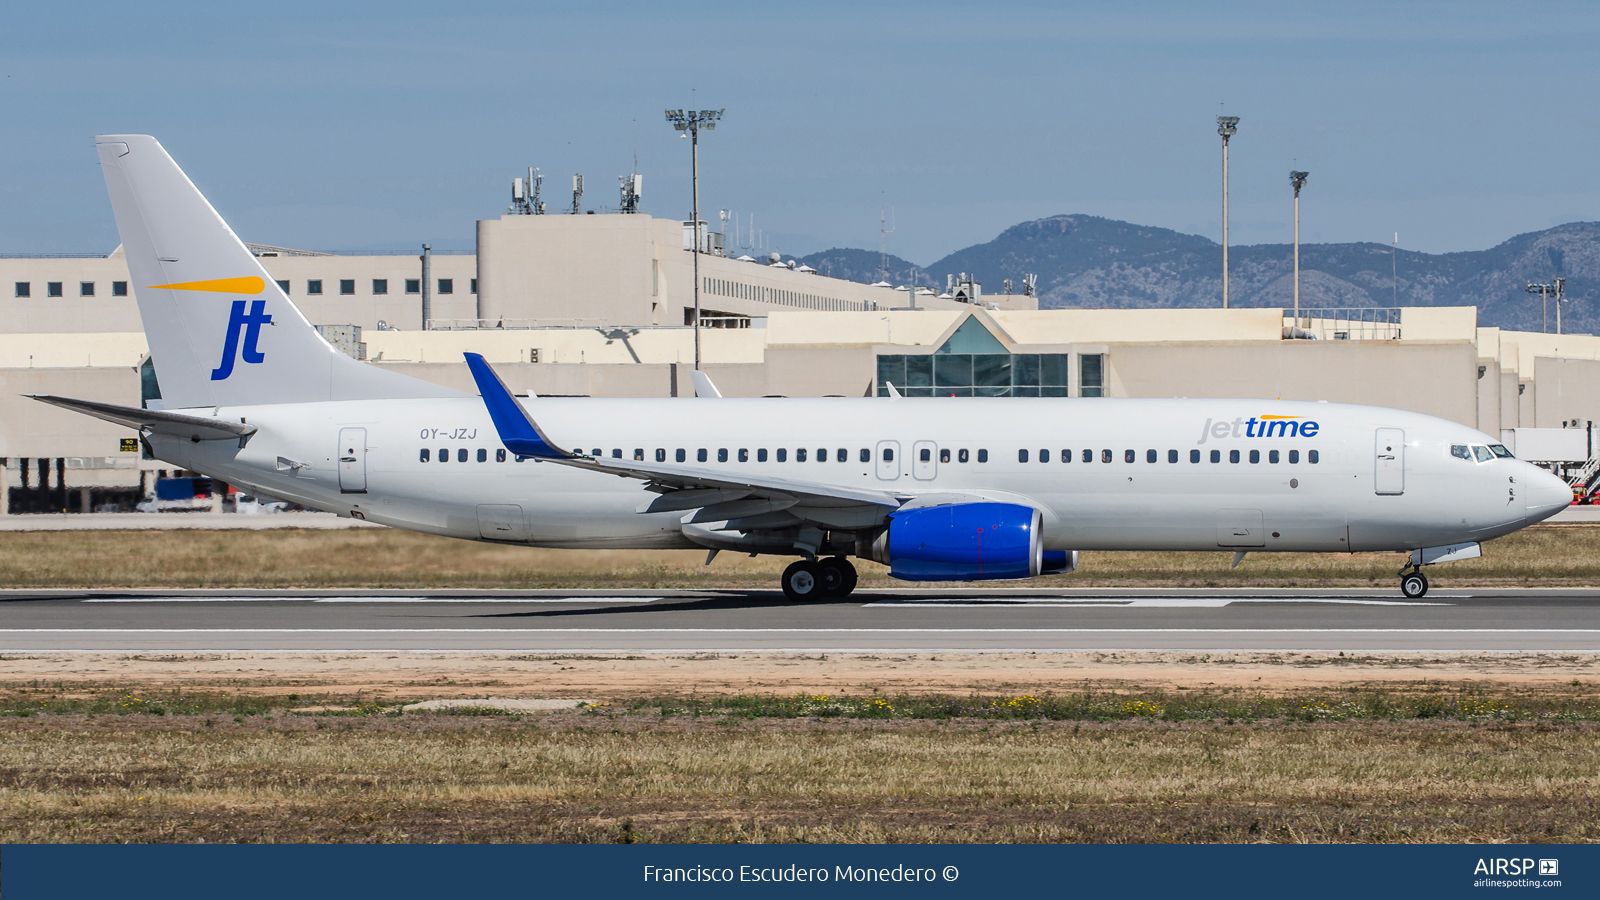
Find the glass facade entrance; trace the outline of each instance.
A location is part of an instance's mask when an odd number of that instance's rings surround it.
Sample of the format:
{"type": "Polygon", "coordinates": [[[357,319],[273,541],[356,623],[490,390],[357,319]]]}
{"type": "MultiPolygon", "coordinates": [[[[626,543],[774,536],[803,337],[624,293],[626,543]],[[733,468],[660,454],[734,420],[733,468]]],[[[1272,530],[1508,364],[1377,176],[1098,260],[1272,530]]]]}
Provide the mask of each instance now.
{"type": "MultiPolygon", "coordinates": [[[[902,395],[910,397],[951,396],[1070,397],[1071,354],[1012,354],[975,318],[969,317],[934,354],[887,354],[877,356],[876,395],[887,396],[891,382],[902,395]]],[[[1099,354],[1079,354],[1078,397],[1103,396],[1103,356],[1099,354]]]]}

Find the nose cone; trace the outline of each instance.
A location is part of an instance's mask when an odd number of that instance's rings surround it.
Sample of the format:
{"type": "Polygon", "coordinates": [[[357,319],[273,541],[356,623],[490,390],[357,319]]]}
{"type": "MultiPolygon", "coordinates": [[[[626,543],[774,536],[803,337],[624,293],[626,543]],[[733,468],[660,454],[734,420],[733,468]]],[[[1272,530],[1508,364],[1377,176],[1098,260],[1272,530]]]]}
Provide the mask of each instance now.
{"type": "Polygon", "coordinates": [[[1526,505],[1525,523],[1529,525],[1542,521],[1569,507],[1573,500],[1572,489],[1564,480],[1546,471],[1529,466],[1534,470],[1522,479],[1526,482],[1524,486],[1526,505]]]}

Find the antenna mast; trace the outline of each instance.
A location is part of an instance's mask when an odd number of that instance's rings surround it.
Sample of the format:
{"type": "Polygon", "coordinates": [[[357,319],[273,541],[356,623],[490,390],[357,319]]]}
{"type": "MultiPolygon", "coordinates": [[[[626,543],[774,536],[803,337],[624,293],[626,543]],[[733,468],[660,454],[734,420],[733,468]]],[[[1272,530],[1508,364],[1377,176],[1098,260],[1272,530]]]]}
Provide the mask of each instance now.
{"type": "MultiPolygon", "coordinates": [[[[886,226],[886,221],[882,207],[880,207],[880,281],[888,281],[886,245],[886,235],[895,232],[896,228],[892,226],[886,226]]],[[[913,296],[915,287],[913,278],[913,296]]]]}

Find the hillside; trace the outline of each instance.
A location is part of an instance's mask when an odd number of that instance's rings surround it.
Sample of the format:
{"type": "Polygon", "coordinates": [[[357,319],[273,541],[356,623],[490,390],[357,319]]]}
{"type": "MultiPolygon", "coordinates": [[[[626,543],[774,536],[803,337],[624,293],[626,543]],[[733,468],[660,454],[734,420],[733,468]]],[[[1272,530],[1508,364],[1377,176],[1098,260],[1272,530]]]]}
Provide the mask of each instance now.
{"type": "MultiPolygon", "coordinates": [[[[1600,311],[1588,299],[1600,285],[1600,223],[1584,222],[1518,235],[1489,250],[1439,254],[1399,250],[1392,259],[1389,246],[1369,243],[1301,244],[1301,307],[1475,305],[1480,308],[1480,325],[1541,330],[1540,299],[1523,291],[1527,282],[1567,277],[1566,331],[1600,333],[1600,311]]],[[[913,276],[942,288],[947,273],[973,272],[989,293],[997,293],[1005,277],[1020,283],[1023,273],[1037,273],[1042,308],[1192,308],[1220,304],[1220,246],[1208,238],[1092,216],[1060,215],[1013,226],[991,241],[957,251],[925,268],[891,257],[891,280],[900,283],[913,276]]],[[[1230,248],[1230,303],[1241,308],[1292,305],[1292,245],[1242,245],[1230,248]]],[[[868,282],[877,281],[878,254],[870,251],[830,250],[803,260],[826,274],[815,259],[834,260],[835,276],[868,282]],[[870,268],[855,262],[870,257],[870,268]]]]}

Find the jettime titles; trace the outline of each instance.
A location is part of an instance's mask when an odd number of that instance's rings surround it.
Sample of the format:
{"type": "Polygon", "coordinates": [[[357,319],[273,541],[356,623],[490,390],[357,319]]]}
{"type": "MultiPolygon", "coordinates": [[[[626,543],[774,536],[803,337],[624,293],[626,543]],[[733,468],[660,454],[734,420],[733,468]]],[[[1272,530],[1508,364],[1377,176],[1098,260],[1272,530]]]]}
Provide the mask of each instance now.
{"type": "Polygon", "coordinates": [[[1320,429],[1320,423],[1294,416],[1263,415],[1246,419],[1237,417],[1231,421],[1207,419],[1196,444],[1205,444],[1209,438],[1227,439],[1279,437],[1315,437],[1320,429]]]}

